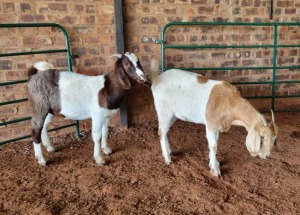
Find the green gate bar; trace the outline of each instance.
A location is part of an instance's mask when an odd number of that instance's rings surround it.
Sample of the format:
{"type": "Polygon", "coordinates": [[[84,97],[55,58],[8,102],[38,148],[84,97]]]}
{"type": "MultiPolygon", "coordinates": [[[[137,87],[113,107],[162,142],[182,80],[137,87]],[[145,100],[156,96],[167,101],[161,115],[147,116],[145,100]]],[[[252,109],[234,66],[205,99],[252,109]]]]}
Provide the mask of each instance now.
{"type": "Polygon", "coordinates": [[[232,82],[232,84],[240,85],[245,84],[271,84],[271,92],[272,92],[270,96],[249,96],[244,98],[253,99],[262,99],[271,98],[271,107],[274,111],[279,112],[299,112],[300,109],[284,110],[286,109],[275,109],[275,98],[299,98],[300,95],[280,96],[275,96],[276,90],[276,85],[284,83],[289,84],[296,83],[300,83],[300,80],[278,81],[276,79],[276,75],[277,69],[300,69],[300,65],[290,66],[277,66],[277,48],[300,48],[300,40],[298,44],[292,44],[288,45],[282,44],[278,44],[278,26],[296,26],[300,27],[300,23],[287,22],[277,23],[279,22],[267,23],[252,23],[230,22],[170,22],[163,27],[161,31],[161,40],[156,40],[156,44],[161,44],[161,67],[162,73],[170,68],[165,67],[165,49],[218,49],[251,48],[273,48],[272,66],[243,67],[223,67],[189,68],[177,68],[191,71],[195,71],[214,70],[212,71],[221,70],[261,70],[272,69],[272,81],[248,82],[232,82]],[[266,26],[273,27],[273,44],[261,45],[167,45],[165,38],[166,30],[172,26],[236,26],[266,26]]]}
{"type": "MultiPolygon", "coordinates": [[[[69,38],[67,32],[64,27],[58,24],[54,23],[14,23],[12,24],[0,24],[0,28],[17,28],[40,27],[52,27],[59,28],[63,33],[65,38],[65,42],[66,48],[64,49],[43,50],[41,51],[21,52],[9,53],[0,53],[0,57],[16,56],[25,55],[43,54],[56,53],[67,53],[68,70],[72,72],[72,57],[70,49],[70,43],[69,38]]],[[[75,120],[75,123],[73,123],[55,128],[51,129],[49,129],[49,132],[73,126],[75,126],[76,132],[77,137],[79,137],[79,122],[75,120]]],[[[23,117],[25,118],[14,119],[16,120],[11,120],[6,122],[0,123],[0,126],[3,126],[29,120],[32,118],[30,117],[23,117]]],[[[14,100],[2,102],[0,102],[0,106],[29,101],[26,97],[22,99],[14,100]]],[[[1,145],[8,143],[17,141],[31,137],[31,135],[26,135],[24,136],[15,138],[3,141],[0,142],[0,146],[1,145]]],[[[27,82],[27,80],[18,80],[16,81],[2,82],[0,85],[1,86],[13,85],[27,82]]]]}

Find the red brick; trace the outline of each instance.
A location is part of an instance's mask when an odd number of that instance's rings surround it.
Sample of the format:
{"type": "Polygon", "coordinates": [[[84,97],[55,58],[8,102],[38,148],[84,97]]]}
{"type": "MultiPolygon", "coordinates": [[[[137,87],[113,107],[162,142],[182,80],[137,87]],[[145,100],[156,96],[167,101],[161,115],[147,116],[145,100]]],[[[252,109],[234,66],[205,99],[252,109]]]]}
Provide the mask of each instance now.
{"type": "Polygon", "coordinates": [[[95,16],[89,16],[85,18],[85,22],[90,25],[93,24],[95,24],[96,20],[95,16]]]}
{"type": "Polygon", "coordinates": [[[288,0],[285,0],[281,1],[283,0],[278,0],[277,3],[277,7],[285,7],[294,6],[291,4],[293,3],[288,0]]]}
{"type": "Polygon", "coordinates": [[[91,58],[84,60],[84,66],[94,66],[101,65],[105,65],[105,60],[101,57],[94,57],[92,58],[91,58]]]}
{"type": "Polygon", "coordinates": [[[20,6],[21,12],[33,11],[32,10],[32,5],[28,3],[21,3],[20,6]]]}
{"type": "Polygon", "coordinates": [[[0,60],[0,66],[1,70],[11,70],[12,68],[12,61],[6,60],[0,60]]]}
{"type": "Polygon", "coordinates": [[[62,12],[66,12],[67,10],[67,4],[57,3],[49,3],[48,6],[49,9],[53,11],[62,12]]]}
{"type": "Polygon", "coordinates": [[[22,41],[23,45],[26,46],[31,46],[36,44],[35,38],[32,36],[28,37],[24,37],[22,41]]]}
{"type": "Polygon", "coordinates": [[[25,15],[21,15],[20,20],[24,22],[34,22],[35,19],[33,15],[27,14],[25,15]]]}
{"type": "Polygon", "coordinates": [[[84,6],[82,5],[75,5],[75,11],[79,13],[80,13],[84,12],[84,6]]]}
{"type": "Polygon", "coordinates": [[[253,0],[241,0],[241,6],[247,7],[252,6],[254,6],[254,4],[253,0]]]}
{"type": "Polygon", "coordinates": [[[45,16],[40,14],[41,15],[35,15],[35,17],[34,17],[36,22],[45,22],[46,20],[45,16]]]}
{"type": "Polygon", "coordinates": [[[4,13],[13,12],[15,11],[15,7],[14,3],[3,3],[3,11],[4,13]]]}
{"type": "Polygon", "coordinates": [[[191,3],[194,4],[202,4],[207,5],[207,0],[191,0],[191,3]]]}
{"type": "Polygon", "coordinates": [[[87,13],[95,13],[96,11],[95,7],[92,5],[86,5],[86,10],[85,8],[86,12],[87,13]]]}

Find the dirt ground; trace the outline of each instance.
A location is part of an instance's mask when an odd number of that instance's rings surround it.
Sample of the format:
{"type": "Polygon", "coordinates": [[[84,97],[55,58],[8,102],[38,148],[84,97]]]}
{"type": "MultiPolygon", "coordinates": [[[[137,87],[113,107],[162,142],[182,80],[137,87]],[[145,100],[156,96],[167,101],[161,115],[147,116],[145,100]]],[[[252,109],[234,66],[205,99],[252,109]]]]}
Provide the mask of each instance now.
{"type": "Polygon", "coordinates": [[[32,142],[23,142],[8,144],[0,147],[0,214],[81,214],[181,214],[300,214],[300,113],[281,114],[277,112],[276,118],[279,128],[278,144],[269,160],[262,160],[257,157],[251,157],[244,144],[246,136],[246,130],[241,127],[232,127],[230,131],[220,135],[218,154],[218,159],[221,165],[222,177],[214,177],[210,175],[208,165],[208,150],[205,135],[204,126],[178,121],[174,124],[169,133],[169,139],[173,152],[171,165],[166,165],[162,157],[157,132],[157,123],[152,123],[134,126],[125,131],[111,130],[108,137],[109,144],[113,151],[112,155],[104,157],[107,162],[106,166],[102,167],[96,165],[93,159],[93,146],[89,132],[84,132],[81,139],[77,140],[74,135],[67,135],[52,139],[58,151],[51,154],[44,152],[49,164],[45,167],[40,167],[34,159],[32,142]]]}

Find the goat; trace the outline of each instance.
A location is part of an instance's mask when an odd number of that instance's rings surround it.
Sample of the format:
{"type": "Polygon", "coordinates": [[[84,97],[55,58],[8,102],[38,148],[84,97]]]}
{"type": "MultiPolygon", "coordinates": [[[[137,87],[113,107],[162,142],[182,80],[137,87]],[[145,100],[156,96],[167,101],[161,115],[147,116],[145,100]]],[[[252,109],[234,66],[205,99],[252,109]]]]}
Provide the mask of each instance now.
{"type": "Polygon", "coordinates": [[[177,119],[205,125],[206,129],[206,137],[208,141],[209,149],[209,165],[212,175],[217,176],[221,175],[219,164],[216,157],[217,149],[217,142],[219,138],[219,132],[228,131],[232,125],[244,126],[248,132],[246,139],[246,146],[251,155],[255,156],[259,155],[260,158],[265,159],[269,156],[277,136],[277,128],[275,124],[275,119],[272,109],[272,121],[268,122],[248,101],[241,97],[239,93],[234,86],[227,82],[207,79],[206,77],[193,73],[177,69],[171,69],[166,71],[159,75],[159,62],[155,59],[151,59],[151,74],[152,84],[151,89],[153,94],[155,107],[157,113],[159,125],[159,133],[162,152],[166,164],[171,164],[171,151],[167,136],[168,130],[177,119]]]}
{"type": "Polygon", "coordinates": [[[108,121],[117,111],[125,94],[126,90],[130,89],[133,83],[147,83],[147,79],[139,60],[134,54],[126,52],[125,54],[116,54],[117,60],[112,71],[108,74],[95,76],[88,76],[67,71],[61,71],[55,70],[51,64],[46,62],[38,62],[28,71],[29,77],[27,84],[28,97],[33,109],[32,122],[32,134],[34,149],[34,154],[40,165],[45,166],[46,162],[42,153],[41,145],[41,141],[49,153],[55,150],[49,139],[47,132],[47,127],[53,116],[59,116],[67,119],[80,120],[92,118],[92,137],[94,144],[94,158],[97,165],[104,165],[105,163],[100,154],[100,146],[99,142],[102,136],[101,144],[101,148],[106,155],[111,154],[112,150],[107,145],[108,121]]]}

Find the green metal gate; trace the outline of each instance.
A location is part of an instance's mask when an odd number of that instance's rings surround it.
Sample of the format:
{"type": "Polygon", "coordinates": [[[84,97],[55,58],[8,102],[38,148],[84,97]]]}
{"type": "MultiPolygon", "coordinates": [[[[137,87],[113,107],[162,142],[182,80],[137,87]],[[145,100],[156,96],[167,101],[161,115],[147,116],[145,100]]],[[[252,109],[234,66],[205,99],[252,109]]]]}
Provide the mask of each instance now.
{"type": "MultiPolygon", "coordinates": [[[[246,82],[232,82],[232,84],[244,85],[263,84],[267,84],[271,85],[271,95],[267,96],[250,96],[245,98],[252,99],[271,99],[271,107],[274,111],[279,112],[299,112],[300,109],[275,109],[275,99],[280,98],[299,98],[300,96],[299,94],[295,95],[275,95],[276,89],[276,85],[285,83],[286,84],[299,84],[300,80],[290,80],[282,81],[276,80],[276,73],[278,69],[284,69],[295,70],[300,69],[300,65],[288,66],[281,66],[277,65],[277,48],[300,48],[300,41],[296,44],[278,44],[278,27],[283,26],[293,26],[300,27],[300,23],[240,23],[238,22],[234,23],[228,22],[224,23],[216,22],[170,22],[163,27],[161,31],[161,40],[156,40],[156,43],[161,44],[161,70],[164,71],[171,68],[166,68],[166,53],[165,55],[166,49],[181,49],[185,50],[214,49],[244,49],[271,48],[273,51],[272,62],[272,66],[263,66],[241,67],[217,67],[195,68],[178,68],[181,69],[193,71],[216,70],[222,71],[231,70],[272,70],[272,81],[246,82]],[[231,26],[267,26],[273,28],[273,44],[257,45],[220,45],[216,44],[208,45],[182,44],[176,45],[168,44],[166,37],[166,30],[171,27],[175,27],[177,26],[181,27],[190,26],[197,26],[195,27],[204,26],[222,27],[231,26]]],[[[299,65],[300,60],[298,60],[299,65]]]]}
{"type": "MultiPolygon", "coordinates": [[[[65,48],[63,49],[44,50],[38,51],[23,52],[7,53],[0,54],[0,57],[16,56],[25,55],[43,54],[56,53],[66,53],[67,56],[68,68],[72,72],[72,55],[71,57],[69,38],[67,32],[61,25],[54,23],[24,23],[22,24],[0,24],[0,28],[26,28],[39,27],[37,28],[46,27],[51,27],[60,29],[64,36],[65,40],[65,48]]],[[[75,126],[76,130],[76,135],[79,136],[79,124],[77,120],[73,123],[69,124],[55,128],[49,130],[50,132],[69,127],[75,126]]],[[[29,116],[25,117],[0,123],[0,126],[7,126],[7,125],[21,122],[26,121],[32,118],[29,116]]],[[[27,97],[22,99],[0,102],[0,106],[8,105],[11,104],[24,102],[28,101],[27,97]]],[[[31,137],[31,135],[24,135],[26,136],[17,137],[12,139],[1,141],[0,144],[1,145],[8,143],[13,142],[31,137]]],[[[5,86],[19,84],[24,83],[28,80],[19,80],[15,81],[5,82],[0,82],[0,86],[5,86]]]]}

